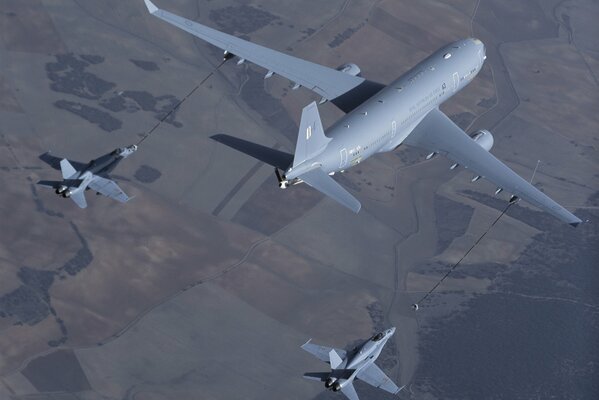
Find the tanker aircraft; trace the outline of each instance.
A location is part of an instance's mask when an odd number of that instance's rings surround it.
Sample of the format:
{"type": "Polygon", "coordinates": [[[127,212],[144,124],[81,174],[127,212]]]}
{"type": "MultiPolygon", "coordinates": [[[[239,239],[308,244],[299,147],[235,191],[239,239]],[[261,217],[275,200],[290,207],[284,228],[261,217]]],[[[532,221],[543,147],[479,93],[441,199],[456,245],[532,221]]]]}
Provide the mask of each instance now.
{"type": "Polygon", "coordinates": [[[303,109],[294,155],[267,148],[222,134],[214,138],[237,149],[273,165],[281,188],[304,182],[355,212],[359,212],[362,204],[330,176],[361,163],[375,154],[392,151],[403,144],[420,148],[428,153],[427,160],[439,154],[452,160],[451,170],[461,166],[473,172],[472,182],[484,178],[496,184],[496,195],[504,190],[511,194],[510,203],[523,199],[575,227],[582,221],[518,175],[489,152],[494,144],[493,135],[486,129],[468,135],[440,110],[439,106],[468,85],[480,71],[486,59],[485,45],[476,38],[463,39],[442,47],[388,86],[364,79],[357,65],[349,63],[334,69],[288,55],[232,36],[158,8],[149,0],[144,0],[149,13],[223,50],[225,60],[237,57],[237,63],[252,62],[268,70],[265,79],[279,74],[294,83],[293,89],[304,87],[323,97],[320,103],[329,101],[347,114],[325,131],[315,101],[303,109]]]}

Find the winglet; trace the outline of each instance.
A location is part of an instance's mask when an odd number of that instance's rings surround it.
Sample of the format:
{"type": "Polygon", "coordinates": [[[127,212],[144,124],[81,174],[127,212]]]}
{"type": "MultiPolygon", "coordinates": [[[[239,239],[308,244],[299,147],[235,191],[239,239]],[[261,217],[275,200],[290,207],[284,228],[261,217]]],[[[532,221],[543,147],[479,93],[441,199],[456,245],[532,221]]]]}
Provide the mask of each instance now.
{"type": "Polygon", "coordinates": [[[154,14],[159,9],[149,0],[144,0],[146,6],[150,14],[154,14]]]}

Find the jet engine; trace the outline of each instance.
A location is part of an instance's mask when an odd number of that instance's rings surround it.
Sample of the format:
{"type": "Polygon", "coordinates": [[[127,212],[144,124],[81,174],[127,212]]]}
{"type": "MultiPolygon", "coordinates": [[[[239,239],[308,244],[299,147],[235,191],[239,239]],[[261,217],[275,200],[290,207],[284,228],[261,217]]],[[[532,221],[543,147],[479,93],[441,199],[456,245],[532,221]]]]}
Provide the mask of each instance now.
{"type": "Polygon", "coordinates": [[[327,379],[325,383],[325,387],[328,389],[332,387],[336,381],[336,379],[331,377],[327,379]]]}
{"type": "Polygon", "coordinates": [[[66,198],[68,198],[72,195],[72,191],[70,190],[66,190],[62,192],[62,196],[66,198]]]}
{"type": "Polygon", "coordinates": [[[337,381],[333,384],[332,389],[333,391],[337,392],[341,390],[341,386],[340,382],[337,381]]]}
{"type": "Polygon", "coordinates": [[[348,74],[354,76],[358,76],[361,74],[361,70],[356,64],[352,63],[347,63],[337,68],[337,70],[348,74]]]}
{"type": "Polygon", "coordinates": [[[483,148],[488,151],[490,151],[493,146],[494,143],[494,139],[492,134],[487,130],[480,130],[471,135],[472,139],[483,148]]]}
{"type": "Polygon", "coordinates": [[[55,192],[56,192],[56,194],[60,195],[62,194],[68,189],[67,186],[63,185],[62,185],[58,187],[55,192]]]}

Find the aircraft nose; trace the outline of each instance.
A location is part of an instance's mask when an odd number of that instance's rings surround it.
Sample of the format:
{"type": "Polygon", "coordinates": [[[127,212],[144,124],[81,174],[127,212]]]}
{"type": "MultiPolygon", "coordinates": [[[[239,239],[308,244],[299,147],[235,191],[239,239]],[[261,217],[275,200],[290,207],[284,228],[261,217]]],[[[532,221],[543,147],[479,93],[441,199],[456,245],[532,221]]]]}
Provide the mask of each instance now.
{"type": "Polygon", "coordinates": [[[393,335],[395,332],[396,328],[394,327],[393,327],[388,330],[388,331],[390,335],[393,335]]]}

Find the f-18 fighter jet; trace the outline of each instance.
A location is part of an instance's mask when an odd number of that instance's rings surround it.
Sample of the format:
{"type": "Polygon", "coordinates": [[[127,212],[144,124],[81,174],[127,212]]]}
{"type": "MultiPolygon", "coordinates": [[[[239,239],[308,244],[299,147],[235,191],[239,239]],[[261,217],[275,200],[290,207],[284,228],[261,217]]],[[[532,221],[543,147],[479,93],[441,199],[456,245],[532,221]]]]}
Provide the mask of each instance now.
{"type": "Polygon", "coordinates": [[[71,199],[81,208],[87,208],[87,203],[85,197],[85,191],[90,189],[100,194],[123,203],[130,199],[114,181],[109,178],[108,173],[112,171],[118,164],[123,159],[134,153],[137,149],[137,145],[132,145],[124,148],[119,148],[86,164],[52,156],[50,153],[44,153],[39,158],[54,168],[61,171],[62,175],[62,181],[39,181],[38,184],[42,186],[54,189],[56,194],[62,197],[71,199]]]}
{"type": "Polygon", "coordinates": [[[395,328],[391,328],[375,335],[360,346],[349,352],[342,350],[313,344],[309,341],[300,347],[324,362],[330,364],[331,372],[321,373],[304,373],[305,378],[324,382],[325,387],[336,392],[340,391],[351,400],[360,400],[352,382],[356,379],[396,395],[402,389],[395,385],[375,363],[385,345],[395,332],[395,328]]]}
{"type": "MultiPolygon", "coordinates": [[[[361,163],[375,154],[392,151],[403,144],[420,148],[428,152],[427,160],[441,153],[453,161],[452,170],[460,165],[472,172],[472,182],[484,178],[494,183],[496,195],[504,190],[511,194],[510,204],[521,198],[567,223],[576,226],[582,221],[525,180],[489,152],[494,144],[493,135],[487,129],[467,134],[440,110],[439,106],[467,86],[482,69],[486,56],[485,44],[475,38],[468,38],[445,45],[387,86],[364,79],[358,66],[352,63],[347,63],[335,69],[297,58],[232,36],[158,8],[149,0],[144,0],[148,11],[153,15],[223,50],[225,59],[238,58],[238,64],[248,61],[267,69],[266,79],[276,74],[285,77],[294,83],[293,89],[304,87],[322,96],[322,102],[329,101],[347,114],[324,132],[316,102],[312,103],[303,109],[297,142],[294,155],[273,153],[273,165],[281,188],[304,182],[357,213],[361,207],[360,202],[330,176],[361,163]],[[279,162],[288,158],[292,159],[290,163],[279,162]]],[[[245,146],[248,150],[232,146],[248,154],[257,149],[262,161],[268,153],[253,146],[245,146]]],[[[382,63],[391,54],[381,54],[382,63]]]]}

